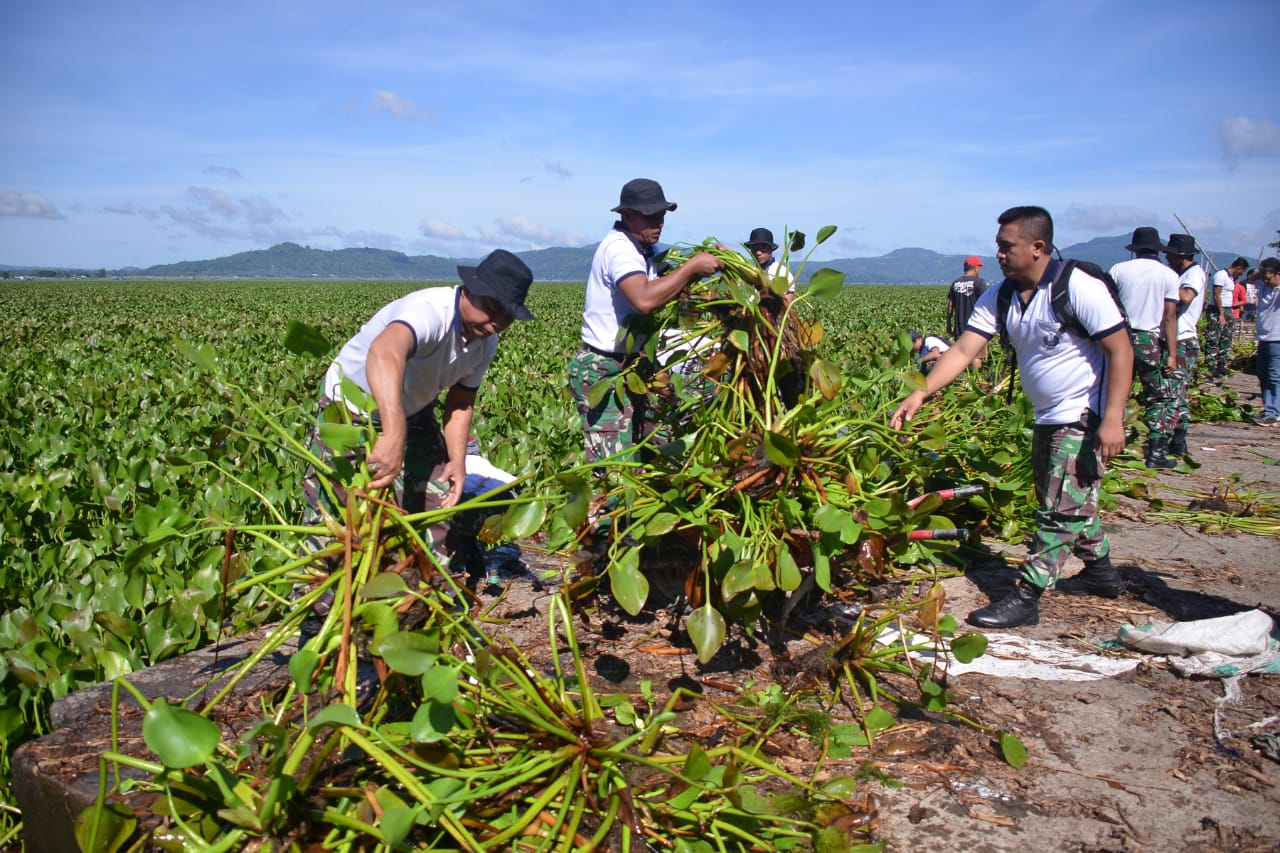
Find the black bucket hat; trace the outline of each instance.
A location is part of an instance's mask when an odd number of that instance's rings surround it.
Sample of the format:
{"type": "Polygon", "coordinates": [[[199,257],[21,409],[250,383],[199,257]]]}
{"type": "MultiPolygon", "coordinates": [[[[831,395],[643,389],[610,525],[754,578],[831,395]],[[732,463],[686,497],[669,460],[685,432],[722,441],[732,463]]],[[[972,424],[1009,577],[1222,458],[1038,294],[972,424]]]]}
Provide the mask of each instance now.
{"type": "Polygon", "coordinates": [[[774,240],[771,230],[761,227],[752,229],[749,238],[743,245],[750,248],[760,245],[764,245],[769,247],[769,251],[775,251],[778,247],[774,240]]]}
{"type": "Polygon", "coordinates": [[[1125,247],[1128,251],[1135,252],[1143,251],[1157,253],[1164,249],[1164,244],[1161,242],[1157,228],[1144,226],[1136,228],[1133,232],[1131,242],[1125,247]]]}
{"type": "Polygon", "coordinates": [[[1194,257],[1199,250],[1193,237],[1188,234],[1171,234],[1168,243],[1164,249],[1165,253],[1190,257],[1194,257]]]}
{"type": "Polygon", "coordinates": [[[524,305],[533,276],[526,264],[509,251],[499,249],[492,252],[475,267],[460,265],[456,268],[460,278],[471,293],[495,299],[515,320],[534,320],[534,316],[524,305]]]}
{"type": "Polygon", "coordinates": [[[630,209],[646,215],[652,215],[662,211],[674,211],[677,207],[676,203],[667,201],[662,188],[658,182],[650,179],[638,178],[627,182],[621,190],[619,204],[612,208],[612,212],[620,212],[625,209],[630,209]]]}

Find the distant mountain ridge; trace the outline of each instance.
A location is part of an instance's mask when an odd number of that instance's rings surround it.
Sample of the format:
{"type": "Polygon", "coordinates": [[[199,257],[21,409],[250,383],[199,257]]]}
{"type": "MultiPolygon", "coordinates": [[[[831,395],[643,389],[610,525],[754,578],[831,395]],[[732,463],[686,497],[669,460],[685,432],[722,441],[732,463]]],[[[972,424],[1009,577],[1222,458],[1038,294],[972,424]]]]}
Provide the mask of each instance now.
{"type": "MultiPolygon", "coordinates": [[[[113,271],[113,275],[164,278],[321,278],[426,281],[456,281],[458,264],[475,265],[480,258],[449,258],[433,255],[410,256],[398,251],[371,248],[317,249],[283,242],[267,249],[247,251],[219,258],[113,271]]],[[[845,272],[848,283],[891,284],[945,284],[962,274],[964,254],[942,254],[923,248],[899,248],[881,256],[810,261],[800,273],[801,282],[825,266],[845,272]]],[[[595,244],[578,248],[556,247],[515,253],[528,264],[537,281],[585,281],[595,248],[595,244]]],[[[1061,249],[1062,256],[1092,261],[1105,268],[1131,256],[1124,247],[1130,240],[1129,234],[1110,237],[1100,237],[1061,249]]],[[[987,280],[998,280],[1001,274],[993,256],[982,256],[987,280]]],[[[1218,268],[1226,267],[1239,253],[1215,252],[1211,258],[1218,268]]],[[[792,267],[798,267],[801,255],[792,258],[792,267]]]]}

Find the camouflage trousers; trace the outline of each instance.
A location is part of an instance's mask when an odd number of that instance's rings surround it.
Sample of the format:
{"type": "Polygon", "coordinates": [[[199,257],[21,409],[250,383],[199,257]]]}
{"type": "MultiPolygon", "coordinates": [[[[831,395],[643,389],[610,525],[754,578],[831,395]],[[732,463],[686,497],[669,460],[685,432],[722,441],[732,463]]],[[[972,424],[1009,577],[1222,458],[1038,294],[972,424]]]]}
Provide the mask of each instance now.
{"type": "Polygon", "coordinates": [[[1231,347],[1234,330],[1234,322],[1231,316],[1220,322],[1216,311],[1206,310],[1206,321],[1203,332],[1204,345],[1203,351],[1206,367],[1212,372],[1225,371],[1231,357],[1231,347]]]}
{"type": "Polygon", "coordinates": [[[1169,377],[1163,371],[1167,356],[1167,349],[1157,333],[1135,329],[1133,336],[1135,373],[1141,387],[1140,403],[1143,407],[1143,421],[1147,428],[1150,442],[1169,438],[1173,431],[1176,412],[1176,391],[1169,377]]]}
{"type": "Polygon", "coordinates": [[[1069,555],[1073,552],[1087,562],[1109,556],[1110,544],[1102,527],[1097,504],[1099,485],[1104,470],[1096,451],[1096,432],[1101,419],[1089,410],[1079,422],[1063,425],[1036,425],[1033,433],[1032,462],[1037,500],[1036,527],[1030,549],[1022,568],[1022,578],[1038,588],[1051,588],[1059,577],[1069,555]]]}
{"type": "Polygon", "coordinates": [[[1200,358],[1200,349],[1198,341],[1194,338],[1186,340],[1180,340],[1177,345],[1178,367],[1169,377],[1176,395],[1176,409],[1173,424],[1174,431],[1188,432],[1190,426],[1189,399],[1190,384],[1194,376],[1194,372],[1200,358]]]}
{"type": "MultiPolygon", "coordinates": [[[[407,436],[403,466],[392,487],[396,505],[409,514],[440,508],[448,491],[448,484],[440,479],[448,457],[443,435],[434,411],[434,404],[407,418],[407,436]]],[[[341,414],[332,407],[345,405],[322,395],[317,419],[308,432],[307,443],[310,451],[335,470],[336,477],[329,482],[334,497],[323,487],[320,473],[309,464],[303,478],[304,497],[307,504],[303,520],[306,525],[320,525],[326,517],[341,520],[345,514],[346,490],[364,457],[364,448],[337,454],[320,438],[320,425],[338,421],[341,414]]],[[[449,522],[441,522],[417,531],[442,567],[448,566],[456,548],[449,522]]],[[[317,550],[328,544],[327,538],[311,537],[307,543],[309,550],[317,550]]],[[[380,425],[375,414],[371,420],[376,429],[380,425]]],[[[353,414],[353,422],[359,424],[363,419],[353,414]]],[[[340,560],[327,566],[332,572],[340,560]]]]}
{"type": "Polygon", "coordinates": [[[599,382],[617,379],[626,365],[626,360],[605,355],[583,347],[568,365],[569,387],[583,422],[586,457],[591,464],[616,455],[626,459],[647,433],[647,400],[624,387],[621,394],[612,384],[593,406],[589,398],[591,388],[599,382]]]}

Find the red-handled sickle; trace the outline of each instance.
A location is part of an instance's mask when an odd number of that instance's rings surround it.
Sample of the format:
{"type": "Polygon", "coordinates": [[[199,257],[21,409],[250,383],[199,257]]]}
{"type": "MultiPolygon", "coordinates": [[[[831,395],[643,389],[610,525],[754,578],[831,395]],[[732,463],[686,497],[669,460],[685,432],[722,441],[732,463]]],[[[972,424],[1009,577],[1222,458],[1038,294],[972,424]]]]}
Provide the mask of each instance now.
{"type": "Polygon", "coordinates": [[[957,498],[965,498],[982,493],[985,489],[984,485],[977,484],[944,489],[923,494],[908,501],[907,508],[914,508],[931,496],[936,495],[942,500],[949,500],[957,498]]]}

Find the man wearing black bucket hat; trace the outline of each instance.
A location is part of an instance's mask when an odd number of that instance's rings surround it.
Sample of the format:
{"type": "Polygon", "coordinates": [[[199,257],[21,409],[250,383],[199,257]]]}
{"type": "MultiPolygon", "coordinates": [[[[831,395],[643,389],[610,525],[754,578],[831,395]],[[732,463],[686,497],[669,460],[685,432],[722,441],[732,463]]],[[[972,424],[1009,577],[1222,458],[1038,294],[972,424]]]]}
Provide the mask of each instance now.
{"type": "Polygon", "coordinates": [[[1198,326],[1203,309],[1207,276],[1194,257],[1199,250],[1191,234],[1172,234],[1164,250],[1170,267],[1179,275],[1179,303],[1177,323],[1177,344],[1178,366],[1171,376],[1176,394],[1176,414],[1168,450],[1171,455],[1186,456],[1188,452],[1187,439],[1190,422],[1188,399],[1189,389],[1200,354],[1198,326]]]}
{"type": "MultiPolygon", "coordinates": [[[[393,487],[396,503],[410,513],[458,503],[466,480],[466,456],[477,390],[497,350],[498,335],[515,321],[535,319],[525,304],[533,273],[518,257],[505,250],[495,250],[475,266],[457,266],[462,285],[419,289],[384,306],[342,347],[325,376],[321,390],[320,415],[310,437],[312,450],[324,460],[336,455],[320,439],[319,425],[336,420],[330,406],[346,406],[354,422],[371,422],[380,433],[365,460],[370,476],[369,489],[393,487]],[[434,410],[443,393],[443,430],[434,410]],[[359,388],[359,398],[344,392],[344,381],[359,388]]],[[[310,524],[336,513],[315,471],[309,469],[303,484],[310,524]]],[[[444,545],[441,530],[430,531],[438,557],[444,545]]],[[[352,464],[358,464],[360,452],[346,456],[352,464]]]]}
{"type": "Polygon", "coordinates": [[[618,375],[643,346],[644,340],[630,331],[627,321],[635,315],[647,315],[674,299],[694,279],[713,274],[721,268],[720,260],[708,252],[698,252],[675,269],[660,276],[653,257],[667,214],[678,206],[667,200],[658,181],[637,177],[622,187],[618,204],[611,209],[621,216],[596,249],[588,277],[582,329],[582,346],[568,366],[569,384],[583,423],[587,460],[594,462],[630,451],[646,434],[644,397],[613,388],[594,404],[587,398],[593,385],[618,375]]]}
{"type": "Polygon", "coordinates": [[[794,294],[794,277],[783,263],[773,255],[779,247],[774,241],[773,234],[768,228],[758,227],[752,230],[748,239],[743,244],[751,253],[760,266],[770,278],[784,277],[789,284],[787,294],[794,294]]]}
{"type": "Polygon", "coordinates": [[[1135,257],[1114,265],[1110,271],[1130,323],[1133,335],[1135,372],[1141,384],[1144,419],[1148,432],[1144,464],[1154,468],[1171,468],[1177,465],[1167,455],[1176,415],[1176,394],[1171,378],[1177,368],[1177,310],[1179,303],[1179,279],[1176,273],[1158,260],[1158,254],[1164,247],[1156,228],[1144,226],[1135,229],[1127,248],[1135,257]]]}

